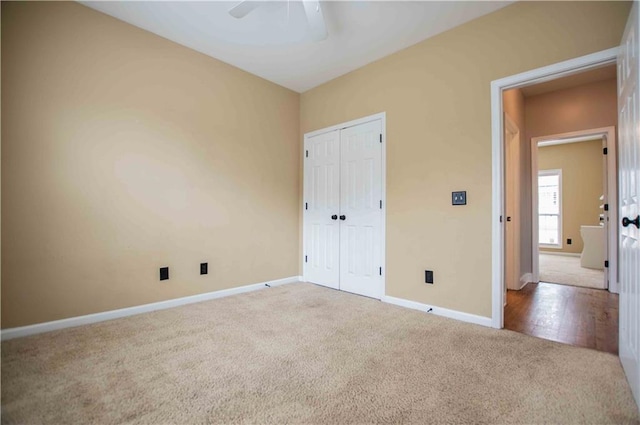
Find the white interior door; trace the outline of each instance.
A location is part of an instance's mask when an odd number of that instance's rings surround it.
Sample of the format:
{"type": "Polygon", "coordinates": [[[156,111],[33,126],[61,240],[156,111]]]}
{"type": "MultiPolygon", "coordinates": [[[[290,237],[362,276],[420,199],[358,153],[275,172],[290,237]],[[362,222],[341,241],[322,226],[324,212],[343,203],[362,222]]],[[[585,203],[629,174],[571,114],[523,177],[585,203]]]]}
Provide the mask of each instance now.
{"type": "Polygon", "coordinates": [[[341,130],[340,140],[341,150],[340,216],[340,289],[375,298],[381,298],[382,292],[382,233],[382,151],[381,120],[358,125],[341,130]]]}
{"type": "Polygon", "coordinates": [[[304,168],[305,200],[304,220],[305,242],[304,274],[307,281],[338,289],[339,285],[339,222],[338,218],[340,198],[339,194],[340,168],[339,131],[336,130],[306,139],[305,146],[305,164],[304,168]]]}
{"type": "MultiPolygon", "coordinates": [[[[609,175],[607,155],[602,155],[602,209],[600,212],[600,222],[604,227],[604,255],[605,261],[609,261],[604,264],[611,264],[610,260],[611,254],[609,251],[609,233],[611,225],[617,226],[617,223],[609,223],[609,210],[613,210],[613,205],[606,208],[603,206],[609,204],[609,195],[608,190],[609,186],[608,173],[609,175]]],[[[604,289],[609,289],[609,271],[606,266],[604,269],[604,289]]],[[[602,136],[602,146],[603,152],[608,146],[607,136],[602,136]]]]}
{"type": "Polygon", "coordinates": [[[505,279],[504,304],[506,304],[506,289],[518,290],[521,288],[520,281],[520,201],[519,197],[520,183],[519,173],[520,155],[520,149],[519,130],[515,123],[505,114],[504,126],[505,136],[505,165],[506,217],[505,230],[506,234],[505,269],[506,267],[505,279]]]}
{"type": "MultiPolygon", "coordinates": [[[[609,211],[614,209],[610,204],[608,190],[609,185],[608,178],[608,155],[602,155],[603,194],[601,215],[599,219],[603,226],[605,236],[604,240],[605,264],[609,267],[614,267],[609,257],[612,257],[612,251],[609,245],[609,236],[611,229],[611,225],[617,226],[617,223],[611,223],[609,219],[609,211]],[[605,208],[605,204],[611,206],[605,208]]],[[[610,289],[609,280],[609,270],[605,266],[603,276],[604,281],[603,284],[603,289],[610,289]]],[[[606,135],[602,139],[602,143],[603,151],[608,148],[608,141],[606,135]]]]}
{"type": "Polygon", "coordinates": [[[619,307],[619,352],[621,361],[636,401],[640,406],[640,238],[638,223],[640,187],[640,88],[639,80],[640,64],[639,50],[640,22],[640,12],[638,1],[634,1],[623,37],[618,60],[618,103],[619,125],[619,208],[622,224],[620,228],[619,273],[620,284],[619,307]]]}

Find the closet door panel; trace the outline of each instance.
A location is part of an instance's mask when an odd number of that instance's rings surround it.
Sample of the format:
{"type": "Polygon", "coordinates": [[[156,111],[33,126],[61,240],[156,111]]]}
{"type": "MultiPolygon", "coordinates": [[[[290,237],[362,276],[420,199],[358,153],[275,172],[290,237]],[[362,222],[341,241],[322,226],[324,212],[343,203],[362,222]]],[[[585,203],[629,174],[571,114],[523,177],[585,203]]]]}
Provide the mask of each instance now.
{"type": "Polygon", "coordinates": [[[304,274],[308,281],[337,289],[339,288],[339,260],[339,222],[338,218],[340,198],[339,194],[340,168],[339,131],[333,131],[306,139],[305,145],[305,165],[304,170],[305,194],[304,227],[305,237],[305,250],[304,274]]]}
{"type": "Polygon", "coordinates": [[[380,298],[382,294],[381,279],[382,256],[381,247],[382,213],[381,204],[382,197],[381,164],[382,160],[381,123],[379,120],[343,129],[340,133],[341,167],[340,196],[340,289],[359,294],[376,298],[380,298]]]}

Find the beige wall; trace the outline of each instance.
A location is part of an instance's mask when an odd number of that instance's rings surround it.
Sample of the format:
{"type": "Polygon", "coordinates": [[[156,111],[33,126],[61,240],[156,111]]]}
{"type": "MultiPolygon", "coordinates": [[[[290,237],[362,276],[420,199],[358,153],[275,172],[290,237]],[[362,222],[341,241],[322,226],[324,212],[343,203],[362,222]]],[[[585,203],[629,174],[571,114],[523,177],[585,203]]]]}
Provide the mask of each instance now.
{"type": "Polygon", "coordinates": [[[617,126],[617,107],[616,78],[597,82],[526,98],[525,105],[526,136],[529,141],[531,138],[609,126],[617,126]]]}
{"type": "Polygon", "coordinates": [[[387,257],[386,294],[488,317],[491,313],[491,148],[490,81],[510,75],[618,45],[630,5],[622,2],[519,2],[425,41],[352,72],[301,95],[301,133],[307,132],[381,111],[387,112],[387,257]],[[451,207],[451,191],[467,189],[468,205],[464,207],[451,207]],[[426,267],[435,271],[435,285],[425,285],[423,276],[426,267]]]}
{"type": "MultiPolygon", "coordinates": [[[[525,98],[525,139],[529,141],[534,137],[539,137],[603,127],[617,126],[617,105],[616,82],[615,78],[525,98]]],[[[528,227],[532,218],[531,193],[531,176],[530,171],[531,151],[529,146],[526,151],[527,180],[524,181],[523,216],[528,227]]],[[[527,260],[521,266],[526,269],[531,270],[531,233],[523,233],[522,245],[523,249],[523,257],[527,260]]]]}
{"type": "Polygon", "coordinates": [[[2,328],[7,328],[115,309],[297,275],[299,246],[299,95],[281,87],[75,3],[41,2],[2,2],[2,227],[2,328]],[[158,267],[170,266],[171,280],[159,282],[158,267]],[[210,275],[199,276],[199,262],[209,261],[210,275]]]}
{"type": "Polygon", "coordinates": [[[562,169],[562,203],[562,249],[548,249],[540,248],[540,251],[582,253],[583,244],[580,232],[580,225],[599,225],[599,218],[601,201],[599,199],[603,192],[603,167],[602,140],[583,142],[541,147],[538,150],[538,170],[562,169]],[[572,238],[572,245],[566,245],[567,238],[572,238]]]}
{"type": "Polygon", "coordinates": [[[525,120],[525,99],[521,89],[511,89],[503,92],[503,110],[514,122],[520,130],[521,134],[521,140],[524,144],[525,136],[524,138],[525,120]]]}
{"type": "Polygon", "coordinates": [[[299,157],[302,133],[381,111],[387,111],[387,294],[485,316],[491,313],[490,257],[491,161],[489,81],[617,45],[630,5],[618,2],[520,2],[411,47],[309,91],[300,97],[292,92],[75,3],[3,3],[2,8],[2,146],[2,328],[6,328],[152,302],[298,274],[301,261],[299,208],[301,181],[299,157]],[[451,190],[467,189],[468,206],[455,208],[450,205],[451,190]],[[158,282],[158,266],[171,266],[171,281],[158,282]],[[435,269],[435,286],[423,284],[424,268],[435,269]],[[200,261],[210,261],[210,276],[197,275],[200,261]]]}

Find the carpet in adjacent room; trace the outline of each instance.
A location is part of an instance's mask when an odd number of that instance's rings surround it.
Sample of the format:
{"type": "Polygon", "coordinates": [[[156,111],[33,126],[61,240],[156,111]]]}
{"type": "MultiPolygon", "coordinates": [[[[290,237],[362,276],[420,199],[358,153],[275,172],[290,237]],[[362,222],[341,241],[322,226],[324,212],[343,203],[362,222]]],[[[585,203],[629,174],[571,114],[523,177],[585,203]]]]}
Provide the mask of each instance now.
{"type": "Polygon", "coordinates": [[[547,254],[541,252],[539,256],[539,281],[597,289],[605,289],[604,273],[603,270],[586,268],[582,267],[580,263],[580,257],[563,255],[547,254]]]}

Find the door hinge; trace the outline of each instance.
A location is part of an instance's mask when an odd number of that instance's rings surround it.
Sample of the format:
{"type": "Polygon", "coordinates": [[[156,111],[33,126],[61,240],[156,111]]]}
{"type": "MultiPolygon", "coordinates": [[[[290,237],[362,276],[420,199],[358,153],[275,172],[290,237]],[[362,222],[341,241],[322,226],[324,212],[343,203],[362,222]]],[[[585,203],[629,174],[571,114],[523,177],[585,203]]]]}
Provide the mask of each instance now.
{"type": "Polygon", "coordinates": [[[609,266],[609,261],[607,260],[605,260],[604,265],[605,268],[608,268],[609,266]]]}
{"type": "Polygon", "coordinates": [[[307,150],[306,150],[305,155],[308,159],[309,153],[309,151],[307,150]]]}
{"type": "Polygon", "coordinates": [[[305,210],[308,210],[308,203],[305,202],[305,210]]]}
{"type": "Polygon", "coordinates": [[[380,209],[382,209],[382,200],[380,200],[379,203],[380,209]]]}
{"type": "Polygon", "coordinates": [[[308,258],[306,254],[305,256],[305,263],[309,262],[308,261],[308,258]]]}
{"type": "Polygon", "coordinates": [[[609,206],[608,204],[604,204],[604,211],[608,211],[609,210],[609,206]]]}
{"type": "Polygon", "coordinates": [[[382,276],[382,267],[379,267],[379,275],[382,276]]]}
{"type": "Polygon", "coordinates": [[[608,154],[608,150],[607,147],[604,147],[603,150],[603,154],[606,155],[608,154]]]}
{"type": "Polygon", "coordinates": [[[501,215],[499,219],[499,220],[502,224],[503,220],[503,216],[501,215]]]}
{"type": "Polygon", "coordinates": [[[381,135],[380,133],[379,138],[380,143],[382,143],[382,133],[381,135]]]}

